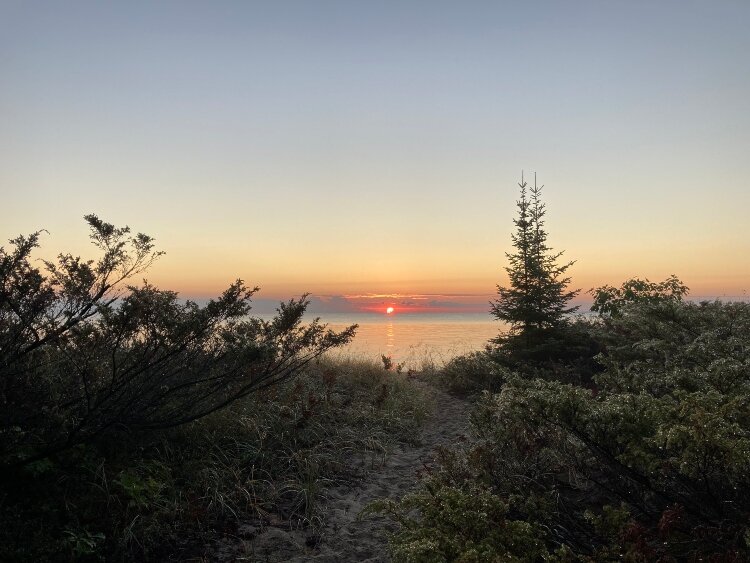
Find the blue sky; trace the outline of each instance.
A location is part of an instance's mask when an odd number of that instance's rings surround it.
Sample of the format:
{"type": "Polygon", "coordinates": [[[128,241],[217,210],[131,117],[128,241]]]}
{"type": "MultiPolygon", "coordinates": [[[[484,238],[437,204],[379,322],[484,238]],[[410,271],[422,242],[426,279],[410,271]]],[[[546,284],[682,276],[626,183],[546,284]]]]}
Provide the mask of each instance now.
{"type": "Polygon", "coordinates": [[[152,271],[151,280],[195,297],[215,294],[237,276],[259,285],[270,298],[310,291],[319,294],[489,294],[502,279],[519,171],[538,172],[549,208],[550,241],[578,263],[572,272],[578,287],[618,282],[635,275],[662,278],[674,272],[701,294],[742,293],[750,284],[746,211],[750,203],[750,65],[749,2],[125,2],[7,2],[0,5],[0,184],[4,204],[0,210],[3,238],[43,227],[50,230],[49,247],[87,251],[82,215],[91,212],[156,236],[167,255],[152,271]]]}

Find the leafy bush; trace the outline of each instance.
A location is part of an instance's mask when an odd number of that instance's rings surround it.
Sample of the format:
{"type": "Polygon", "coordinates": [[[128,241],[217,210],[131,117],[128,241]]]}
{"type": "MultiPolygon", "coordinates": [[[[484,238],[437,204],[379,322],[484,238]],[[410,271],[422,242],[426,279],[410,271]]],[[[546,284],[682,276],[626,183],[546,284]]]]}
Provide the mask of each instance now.
{"type": "MultiPolygon", "coordinates": [[[[572,384],[542,371],[520,373],[509,378],[498,394],[485,393],[471,416],[476,441],[466,450],[442,456],[441,467],[423,482],[420,490],[400,508],[430,512],[437,491],[441,498],[460,498],[480,492],[491,506],[508,506],[507,518],[527,524],[539,534],[549,560],[609,561],[742,561],[750,557],[750,305],[739,303],[685,303],[676,298],[655,298],[651,293],[648,298],[627,300],[588,327],[602,352],[597,358],[601,368],[589,385],[572,384]]],[[[407,562],[406,550],[416,538],[430,538],[434,546],[463,536],[465,522],[410,519],[394,541],[394,554],[407,562]]],[[[507,544],[479,527],[475,544],[487,542],[498,550],[487,560],[510,560],[517,555],[507,544]]],[[[525,533],[518,532],[519,545],[527,540],[525,533]]],[[[421,560],[443,560],[431,555],[421,560]]]]}
{"type": "Polygon", "coordinates": [[[409,563],[436,562],[457,562],[514,561],[533,560],[548,554],[543,542],[539,540],[540,530],[527,522],[509,518],[509,506],[486,488],[473,483],[463,488],[454,487],[438,480],[427,482],[423,488],[404,497],[401,502],[381,501],[372,504],[370,509],[389,513],[402,527],[394,538],[393,559],[409,563]],[[419,518],[413,515],[413,509],[419,509],[419,518]]]}
{"type": "Polygon", "coordinates": [[[45,273],[32,265],[30,253],[37,247],[40,233],[14,239],[9,250],[0,247],[0,447],[0,469],[18,467],[121,431],[150,431],[176,426],[201,418],[250,393],[285,381],[312,359],[352,338],[356,326],[337,334],[314,321],[304,326],[301,321],[308,302],[305,297],[282,304],[272,322],[247,317],[253,292],[238,279],[218,298],[201,307],[190,301],[182,303],[175,292],[160,290],[146,283],[139,287],[124,285],[127,280],[145,270],[161,254],[153,250],[153,239],[143,234],[131,236],[128,228],[117,228],[89,214],[90,238],[102,254],[96,262],[61,253],[56,263],[45,261],[45,273]]]}
{"type": "Polygon", "coordinates": [[[630,305],[638,303],[656,304],[666,302],[679,303],[690,289],[674,275],[661,282],[651,282],[647,279],[643,280],[635,278],[626,281],[618,288],[607,285],[590,290],[590,292],[594,297],[594,301],[591,307],[591,311],[596,312],[603,316],[617,317],[622,315],[623,309],[630,305]]]}
{"type": "Polygon", "coordinates": [[[486,352],[474,352],[470,354],[454,357],[437,372],[437,381],[451,392],[464,395],[480,392],[486,390],[499,391],[509,374],[508,370],[493,360],[486,352]]]}

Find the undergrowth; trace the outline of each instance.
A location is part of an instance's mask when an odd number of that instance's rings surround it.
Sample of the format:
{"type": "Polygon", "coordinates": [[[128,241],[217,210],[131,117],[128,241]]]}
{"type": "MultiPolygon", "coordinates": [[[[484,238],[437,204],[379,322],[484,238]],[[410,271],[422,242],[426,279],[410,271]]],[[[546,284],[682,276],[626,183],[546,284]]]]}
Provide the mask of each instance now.
{"type": "Polygon", "coordinates": [[[433,370],[430,380],[438,386],[456,395],[463,396],[470,396],[477,395],[484,391],[499,391],[504,383],[510,375],[509,370],[496,362],[485,352],[474,352],[464,355],[456,356],[440,368],[433,370]]]}
{"type": "Polygon", "coordinates": [[[248,529],[260,529],[269,524],[306,529],[313,535],[324,524],[325,489],[331,485],[349,481],[362,472],[381,463],[396,440],[409,441],[428,411],[423,397],[405,374],[393,374],[372,362],[324,359],[310,366],[294,380],[247,397],[228,408],[186,426],[147,436],[125,435],[116,443],[109,441],[79,447],[29,465],[13,475],[5,475],[0,490],[0,559],[24,561],[55,560],[107,561],[181,559],[202,556],[211,541],[224,536],[237,536],[240,522],[255,524],[248,529]]]}
{"type": "Polygon", "coordinates": [[[524,336],[504,338],[497,353],[457,358],[436,378],[460,390],[485,389],[470,415],[472,437],[466,442],[440,449],[436,463],[425,470],[417,488],[400,501],[382,500],[371,504],[369,510],[384,513],[400,525],[391,542],[393,560],[407,563],[516,561],[573,563],[708,561],[718,563],[750,561],[750,306],[746,303],[684,302],[670,293],[655,298],[650,285],[627,282],[623,291],[612,290],[616,303],[598,297],[597,303],[607,305],[606,314],[565,331],[555,331],[549,340],[523,350],[524,336]],[[645,297],[633,296],[631,287],[646,287],[645,297]],[[570,337],[570,346],[561,346],[560,335],[570,337]],[[492,372],[505,374],[501,381],[492,378],[492,372]]]}

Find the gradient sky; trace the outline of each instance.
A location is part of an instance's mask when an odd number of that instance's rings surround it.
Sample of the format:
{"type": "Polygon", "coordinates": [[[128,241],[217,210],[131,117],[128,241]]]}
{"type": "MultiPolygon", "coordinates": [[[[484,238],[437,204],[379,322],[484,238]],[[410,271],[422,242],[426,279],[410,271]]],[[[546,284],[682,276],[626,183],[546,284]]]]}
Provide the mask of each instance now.
{"type": "Polygon", "coordinates": [[[744,295],[750,284],[750,1],[424,2],[44,2],[4,0],[0,4],[0,235],[3,239],[46,227],[45,249],[89,254],[83,215],[91,212],[154,236],[166,254],[147,276],[156,284],[197,298],[218,293],[238,276],[263,289],[260,296],[274,299],[311,291],[335,308],[391,301],[459,309],[473,302],[486,311],[486,296],[507,279],[503,270],[521,169],[545,184],[550,242],[577,262],[571,271],[576,288],[620,282],[635,275],[659,280],[674,272],[699,296],[744,295]]]}

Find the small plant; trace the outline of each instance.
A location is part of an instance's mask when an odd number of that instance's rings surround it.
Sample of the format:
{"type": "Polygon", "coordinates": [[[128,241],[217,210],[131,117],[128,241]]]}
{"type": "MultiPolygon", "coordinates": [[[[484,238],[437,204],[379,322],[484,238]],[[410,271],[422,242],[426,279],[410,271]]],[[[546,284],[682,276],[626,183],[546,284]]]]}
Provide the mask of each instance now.
{"type": "Polygon", "coordinates": [[[382,356],[381,354],[381,359],[383,366],[383,368],[387,371],[391,371],[395,365],[391,356],[387,356],[383,354],[382,356]]]}
{"type": "MultiPolygon", "coordinates": [[[[104,534],[100,533],[92,533],[87,530],[81,530],[77,531],[69,530],[65,530],[64,535],[64,543],[72,556],[75,559],[96,555],[100,547],[105,540],[104,534]]],[[[101,556],[95,558],[101,560],[101,556]]]]}
{"type": "Polygon", "coordinates": [[[140,509],[145,509],[149,507],[157,501],[166,485],[156,477],[151,469],[157,468],[159,464],[152,463],[147,465],[146,470],[142,472],[135,471],[130,469],[121,471],[119,475],[113,482],[118,485],[128,500],[128,505],[140,509]]]}

